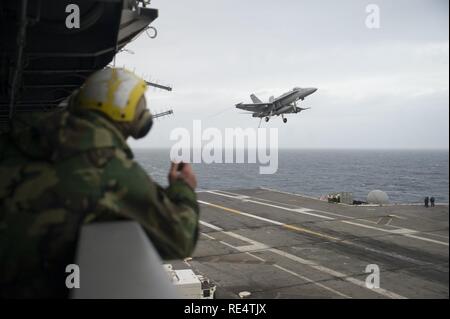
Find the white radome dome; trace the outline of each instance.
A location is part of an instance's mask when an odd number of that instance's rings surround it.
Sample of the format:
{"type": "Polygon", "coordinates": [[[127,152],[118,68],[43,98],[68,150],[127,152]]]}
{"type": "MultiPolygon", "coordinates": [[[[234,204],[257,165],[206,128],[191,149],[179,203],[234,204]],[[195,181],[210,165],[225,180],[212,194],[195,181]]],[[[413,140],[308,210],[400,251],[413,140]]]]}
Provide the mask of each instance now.
{"type": "Polygon", "coordinates": [[[384,192],[380,190],[373,190],[368,194],[367,199],[368,203],[373,204],[381,205],[385,204],[389,204],[389,196],[384,192]]]}

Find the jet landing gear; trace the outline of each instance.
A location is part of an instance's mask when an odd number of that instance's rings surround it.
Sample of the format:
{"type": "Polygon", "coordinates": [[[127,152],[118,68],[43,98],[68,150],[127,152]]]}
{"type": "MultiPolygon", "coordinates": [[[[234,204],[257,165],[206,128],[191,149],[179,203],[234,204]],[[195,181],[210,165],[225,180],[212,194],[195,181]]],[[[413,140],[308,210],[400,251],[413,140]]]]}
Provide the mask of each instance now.
{"type": "Polygon", "coordinates": [[[268,117],[266,117],[265,120],[265,122],[269,122],[270,118],[268,117]]]}
{"type": "Polygon", "coordinates": [[[286,123],[287,123],[287,118],[286,118],[282,115],[283,122],[286,123]]]}

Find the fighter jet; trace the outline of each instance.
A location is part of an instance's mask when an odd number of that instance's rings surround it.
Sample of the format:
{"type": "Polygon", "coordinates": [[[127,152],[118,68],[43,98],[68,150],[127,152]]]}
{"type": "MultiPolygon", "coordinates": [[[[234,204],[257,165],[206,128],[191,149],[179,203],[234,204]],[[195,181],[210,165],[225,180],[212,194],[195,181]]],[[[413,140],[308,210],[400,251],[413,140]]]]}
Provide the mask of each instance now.
{"type": "Polygon", "coordinates": [[[283,122],[287,124],[287,118],[284,117],[284,114],[299,113],[310,108],[303,108],[296,106],[299,100],[303,101],[308,96],[316,92],[318,88],[299,88],[297,87],[277,98],[271,97],[268,103],[262,102],[257,96],[253,94],[250,96],[253,102],[252,104],[248,104],[240,103],[236,105],[236,108],[251,112],[253,117],[263,119],[264,117],[267,123],[272,116],[282,116],[283,122]]]}

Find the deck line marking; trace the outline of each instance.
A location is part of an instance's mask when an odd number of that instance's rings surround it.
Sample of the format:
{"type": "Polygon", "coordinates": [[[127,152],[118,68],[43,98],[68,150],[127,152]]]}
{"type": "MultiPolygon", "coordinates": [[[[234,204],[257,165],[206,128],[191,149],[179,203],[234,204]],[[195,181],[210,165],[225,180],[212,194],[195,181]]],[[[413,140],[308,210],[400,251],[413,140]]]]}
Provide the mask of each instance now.
{"type": "Polygon", "coordinates": [[[350,245],[364,250],[373,252],[378,254],[387,256],[405,261],[411,263],[422,266],[431,265],[431,263],[422,261],[414,258],[398,254],[398,253],[381,250],[362,245],[355,242],[346,241],[342,241],[342,243],[350,245]]]}
{"type": "MultiPolygon", "coordinates": [[[[312,211],[330,215],[347,219],[355,219],[354,217],[350,217],[345,215],[329,212],[317,209],[310,209],[302,207],[293,208],[289,208],[275,205],[271,205],[274,207],[298,213],[304,213],[303,209],[305,209],[309,211],[312,211]]],[[[230,198],[235,199],[241,199],[237,196],[241,196],[240,194],[227,192],[230,194],[234,194],[234,196],[219,193],[216,191],[206,191],[206,193],[208,193],[216,195],[230,198]]],[[[330,217],[318,214],[313,214],[309,213],[308,215],[311,215],[325,219],[336,220],[335,218],[330,218],[330,217]]],[[[262,202],[251,200],[246,199],[245,202],[251,202],[263,205],[269,205],[269,204],[262,202]]],[[[252,197],[252,198],[261,200],[265,200],[257,197],[252,197]]],[[[279,203],[280,202],[270,201],[271,202],[279,203]]],[[[286,204],[289,205],[291,204],[286,204]]]]}
{"type": "Polygon", "coordinates": [[[219,243],[220,243],[234,249],[236,249],[236,247],[228,243],[223,241],[219,241],[219,243]]]}
{"type": "Polygon", "coordinates": [[[202,225],[217,231],[223,231],[223,229],[212,224],[208,223],[204,221],[202,221],[198,222],[202,225]]]}
{"type": "Polygon", "coordinates": [[[255,258],[256,259],[257,259],[265,263],[268,261],[260,257],[249,252],[244,253],[247,254],[255,258]]]}
{"type": "MultiPolygon", "coordinates": [[[[284,207],[276,205],[266,203],[253,200],[247,198],[251,198],[249,197],[245,198],[245,202],[248,202],[266,206],[271,207],[272,207],[284,210],[312,216],[325,219],[331,220],[335,220],[335,218],[330,217],[318,214],[307,212],[301,209],[284,207]]],[[[241,200],[243,199],[238,196],[242,196],[244,195],[234,194],[237,196],[228,195],[219,193],[212,191],[207,192],[215,195],[236,199],[241,200]]],[[[316,210],[308,209],[307,210],[314,211],[316,210]]]]}
{"type": "Polygon", "coordinates": [[[343,220],[345,221],[340,221],[340,222],[355,226],[371,229],[389,233],[399,235],[403,235],[408,232],[414,232],[413,230],[409,230],[404,228],[402,228],[395,230],[390,230],[377,227],[364,224],[358,223],[351,221],[343,220]]]}
{"type": "MultiPolygon", "coordinates": [[[[349,282],[353,284],[367,289],[365,282],[352,277],[350,277],[342,273],[323,266],[313,262],[277,249],[270,249],[269,251],[308,266],[319,271],[326,273],[332,276],[349,282]]],[[[381,288],[376,289],[369,289],[372,291],[379,294],[392,299],[407,299],[403,296],[395,293],[388,290],[381,288]]]]}
{"type": "Polygon", "coordinates": [[[241,215],[260,220],[270,223],[280,226],[281,226],[284,224],[270,219],[265,218],[255,215],[243,212],[229,208],[218,205],[203,201],[198,200],[199,203],[204,204],[208,206],[214,207],[223,210],[233,213],[241,215]]]}
{"type": "MultiPolygon", "coordinates": [[[[447,236],[433,233],[430,231],[434,231],[435,230],[431,230],[429,231],[425,231],[421,232],[424,233],[430,236],[434,236],[442,238],[449,239],[449,237],[447,236]]],[[[442,229],[438,230],[439,231],[442,229]]]]}
{"type": "Polygon", "coordinates": [[[302,195],[294,193],[287,192],[274,189],[263,187],[259,187],[260,189],[268,191],[277,192],[283,194],[291,195],[295,196],[309,199],[318,200],[316,197],[306,195],[302,194],[302,195]]]}
{"type": "Polygon", "coordinates": [[[351,299],[353,298],[332,288],[315,281],[297,273],[295,273],[295,272],[278,265],[278,264],[273,265],[273,266],[294,276],[304,280],[317,286],[329,291],[342,297],[347,299],[351,299]]]}
{"type": "Polygon", "coordinates": [[[269,247],[265,245],[261,244],[256,244],[254,245],[239,246],[235,247],[235,249],[241,252],[249,252],[264,251],[268,249],[269,249],[269,247]]]}
{"type": "Polygon", "coordinates": [[[212,240],[216,240],[215,239],[214,237],[209,235],[205,233],[202,233],[200,234],[212,240]]]}
{"type": "Polygon", "coordinates": [[[280,206],[266,203],[261,202],[247,199],[246,202],[255,203],[257,204],[266,206],[280,209],[298,213],[302,214],[316,217],[329,220],[337,220],[334,218],[322,215],[304,211],[303,209],[293,209],[280,206]]]}
{"type": "MultiPolygon", "coordinates": [[[[433,231],[442,231],[442,229],[434,229],[436,230],[432,230],[416,231],[416,232],[429,235],[430,236],[434,236],[446,239],[449,239],[449,237],[444,235],[438,234],[433,233],[433,231]]],[[[392,225],[388,225],[391,227],[398,229],[405,229],[403,228],[398,226],[392,225]]]]}
{"type": "Polygon", "coordinates": [[[363,224],[351,222],[349,221],[340,221],[343,223],[350,224],[356,226],[374,229],[377,230],[389,233],[396,235],[402,235],[402,236],[430,242],[446,246],[449,246],[449,243],[432,239],[427,238],[425,237],[419,236],[412,234],[418,232],[419,231],[417,231],[404,228],[400,228],[396,230],[388,230],[363,224]]]}
{"type": "MultiPolygon", "coordinates": [[[[416,233],[420,231],[397,227],[395,227],[399,229],[393,230],[385,229],[381,228],[354,222],[346,220],[339,220],[325,216],[317,214],[302,212],[295,209],[288,208],[270,204],[260,202],[252,200],[246,200],[246,202],[252,202],[254,203],[281,209],[298,213],[310,215],[327,219],[333,220],[355,226],[359,227],[368,228],[375,230],[384,232],[416,239],[433,243],[446,246],[449,246],[449,243],[411,234],[411,232],[416,233]]],[[[287,225],[269,219],[246,213],[241,213],[250,217],[254,216],[258,219],[264,220],[270,222],[275,222],[282,226],[287,225]]],[[[213,191],[208,191],[208,193],[231,198],[236,199],[240,199],[235,196],[228,195],[217,193],[213,191]]],[[[223,209],[228,210],[228,208],[217,205],[216,207],[223,209]]],[[[323,211],[318,211],[324,213],[333,214],[323,211]]],[[[215,204],[208,203],[210,206],[215,204]]],[[[348,219],[350,217],[344,216],[348,219]]],[[[238,210],[233,212],[239,212],[238,210]]],[[[242,196],[237,194],[235,195],[242,196]]]]}
{"type": "MultiPolygon", "coordinates": [[[[277,264],[273,264],[272,266],[292,275],[305,281],[309,283],[311,283],[321,288],[329,291],[344,298],[350,299],[353,298],[332,288],[313,280],[305,276],[299,274],[295,272],[281,266],[277,264]]],[[[260,257],[249,252],[245,253],[252,257],[265,263],[267,262],[266,260],[260,257]]]]}
{"type": "Polygon", "coordinates": [[[449,243],[444,242],[431,239],[415,235],[409,234],[405,234],[404,236],[411,238],[413,238],[425,241],[431,242],[437,244],[443,245],[445,246],[449,246],[449,243]]]}
{"type": "MultiPolygon", "coordinates": [[[[387,256],[409,262],[419,265],[425,265],[429,264],[411,257],[405,256],[395,253],[379,250],[362,245],[358,244],[358,243],[345,240],[325,234],[318,232],[310,230],[297,226],[285,224],[267,219],[266,220],[267,222],[272,223],[287,229],[296,231],[301,233],[305,233],[331,241],[348,245],[387,256]]],[[[202,201],[198,201],[201,203],[207,205],[226,211],[236,214],[259,219],[258,216],[242,212],[232,209],[218,205],[202,201]]],[[[242,236],[230,232],[226,232],[227,234],[240,240],[245,241],[242,236]]],[[[360,224],[366,227],[372,228],[372,226],[360,224]]],[[[412,235],[399,234],[405,236],[414,236],[412,235]]],[[[253,245],[256,245],[256,242],[252,242],[253,245]]],[[[217,226],[212,225],[217,230],[217,226]]]]}
{"type": "MultiPolygon", "coordinates": [[[[297,208],[277,207],[286,210],[303,214],[304,210],[316,212],[334,216],[339,217],[346,219],[352,219],[361,220],[361,218],[357,218],[336,213],[325,211],[318,209],[312,209],[301,207],[299,209],[297,205],[287,204],[286,205],[296,206],[297,208]]],[[[204,192],[216,195],[230,198],[235,199],[240,199],[239,196],[246,196],[247,198],[251,198],[270,202],[280,204],[284,204],[276,201],[263,199],[263,198],[253,196],[241,195],[236,193],[228,192],[227,193],[232,195],[223,194],[222,195],[223,191],[210,190],[204,192]]],[[[243,202],[252,202],[257,203],[263,205],[267,205],[267,203],[255,201],[256,200],[249,200],[247,199],[243,202]]],[[[323,218],[329,218],[328,216],[318,215],[320,214],[314,214],[315,216],[323,218]]],[[[301,197],[304,195],[286,193],[286,194],[295,195],[301,197]]],[[[368,220],[368,222],[373,223],[377,223],[372,221],[368,220]]],[[[352,205],[343,204],[342,205],[350,206],[352,205]]],[[[274,192],[280,192],[275,190],[274,190],[274,192]]],[[[316,200],[318,198],[311,198],[316,200]]],[[[399,219],[405,219],[404,217],[399,219]]],[[[395,225],[390,227],[396,227],[395,225]]],[[[400,226],[396,228],[401,228],[400,226]]],[[[331,218],[329,219],[336,220],[331,218]]],[[[271,189],[266,189],[269,190],[271,189]]]]}
{"type": "Polygon", "coordinates": [[[323,238],[334,241],[341,241],[341,239],[318,232],[310,230],[296,226],[283,223],[251,214],[240,211],[222,206],[199,200],[198,202],[205,205],[216,208],[236,214],[256,219],[260,220],[279,226],[292,230],[296,231],[311,234],[323,238]]]}
{"type": "Polygon", "coordinates": [[[266,245],[252,240],[235,233],[223,231],[221,231],[222,233],[234,238],[238,239],[242,241],[251,243],[252,244],[248,245],[235,246],[231,244],[227,243],[223,241],[218,241],[221,243],[241,252],[253,252],[265,250],[269,249],[270,247],[266,245]]]}
{"type": "MultiPolygon", "coordinates": [[[[244,242],[247,242],[251,244],[252,245],[256,246],[260,246],[262,244],[258,242],[250,239],[241,235],[232,232],[224,231],[222,232],[229,236],[235,238],[244,242]]],[[[268,248],[265,244],[266,248],[268,248]]],[[[238,248],[239,246],[235,247],[238,248]]]]}
{"type": "Polygon", "coordinates": [[[300,232],[311,234],[316,236],[320,237],[334,241],[341,241],[342,239],[328,235],[318,232],[310,230],[300,227],[292,225],[284,224],[283,227],[300,232]]]}
{"type": "MultiPolygon", "coordinates": [[[[306,266],[308,266],[320,272],[327,273],[327,274],[340,279],[361,287],[367,289],[365,282],[349,276],[342,273],[329,268],[323,266],[317,263],[291,254],[274,248],[271,248],[266,250],[274,253],[297,262],[306,266]]],[[[405,299],[406,297],[400,295],[390,291],[382,288],[372,289],[369,290],[389,298],[396,299],[405,299]]],[[[231,234],[244,241],[246,241],[252,244],[257,244],[265,246],[265,244],[261,243],[240,235],[230,232],[221,231],[224,233],[229,235],[231,234]]],[[[216,226],[212,225],[214,228],[218,228],[216,226]]]]}

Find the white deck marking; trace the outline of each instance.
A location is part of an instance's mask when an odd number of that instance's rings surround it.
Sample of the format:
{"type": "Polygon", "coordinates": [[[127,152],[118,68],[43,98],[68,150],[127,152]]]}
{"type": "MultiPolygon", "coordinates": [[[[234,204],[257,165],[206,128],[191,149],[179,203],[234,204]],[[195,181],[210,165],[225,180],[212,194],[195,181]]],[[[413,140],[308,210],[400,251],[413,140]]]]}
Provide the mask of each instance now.
{"type": "Polygon", "coordinates": [[[395,234],[399,234],[406,235],[415,234],[419,232],[414,230],[403,228],[399,228],[401,229],[391,230],[390,232],[395,234]]]}
{"type": "Polygon", "coordinates": [[[341,239],[318,232],[307,229],[293,225],[283,223],[273,220],[265,218],[255,215],[247,213],[230,208],[207,202],[198,200],[198,202],[202,204],[229,212],[240,215],[255,219],[261,220],[269,223],[289,229],[297,231],[304,233],[310,234],[330,240],[335,241],[340,241],[341,239]]]}
{"type": "Polygon", "coordinates": [[[200,234],[212,240],[216,240],[215,239],[214,237],[209,235],[205,233],[202,233],[200,234]]]}
{"type": "MultiPolygon", "coordinates": [[[[387,251],[374,249],[357,243],[332,236],[323,233],[292,225],[285,224],[270,220],[266,219],[267,222],[272,223],[277,223],[274,225],[278,225],[287,229],[293,230],[302,233],[308,234],[322,238],[342,244],[348,245],[362,249],[366,251],[371,251],[379,254],[388,256],[419,265],[428,265],[429,263],[409,257],[387,251]]],[[[258,216],[242,212],[237,210],[206,202],[202,201],[198,201],[203,204],[237,214],[242,215],[247,217],[260,219],[258,216]]],[[[361,224],[361,226],[372,228],[372,226],[361,224]]],[[[240,239],[235,234],[231,233],[234,238],[240,239]]],[[[360,225],[355,223],[353,224],[360,225]]]]}
{"type": "Polygon", "coordinates": [[[316,282],[309,278],[302,275],[298,274],[283,267],[276,264],[273,266],[275,267],[290,274],[306,281],[314,284],[322,288],[340,296],[347,299],[350,299],[353,298],[332,288],[320,283],[316,282]]]}
{"type": "Polygon", "coordinates": [[[258,242],[252,241],[247,238],[231,232],[227,232],[223,231],[221,232],[229,236],[240,240],[246,242],[251,242],[251,245],[247,245],[235,246],[226,242],[222,241],[218,241],[221,243],[227,246],[244,253],[260,251],[264,250],[268,250],[270,247],[266,245],[262,244],[258,242]]]}
{"type": "Polygon", "coordinates": [[[443,245],[445,246],[449,246],[449,243],[444,242],[431,239],[423,237],[418,236],[416,235],[406,234],[403,236],[407,237],[421,240],[431,242],[437,244],[443,245]]]}
{"type": "Polygon", "coordinates": [[[265,245],[259,243],[257,244],[242,246],[233,247],[237,250],[241,252],[250,252],[263,251],[268,249],[269,247],[265,245]]]}
{"type": "MultiPolygon", "coordinates": [[[[274,224],[275,225],[281,226],[285,224],[266,218],[251,214],[243,212],[239,212],[239,214],[245,216],[263,221],[274,224]]],[[[211,206],[217,206],[213,204],[208,202],[198,200],[199,203],[211,206]]]]}
{"type": "MultiPolygon", "coordinates": [[[[392,230],[382,228],[359,223],[347,220],[339,220],[326,216],[318,214],[311,213],[307,212],[311,209],[301,207],[294,209],[266,203],[253,200],[245,199],[246,202],[250,202],[261,205],[267,206],[298,213],[313,216],[320,218],[331,220],[359,227],[367,228],[383,232],[397,235],[401,235],[406,237],[429,242],[440,245],[449,246],[449,243],[428,238],[412,234],[421,233],[416,230],[396,227],[398,229],[392,230]]],[[[234,194],[235,195],[230,195],[219,193],[215,191],[207,191],[207,192],[215,195],[222,196],[234,199],[240,200],[239,196],[245,196],[239,194],[227,192],[230,194],[234,194]]],[[[241,213],[250,217],[255,218],[266,221],[272,223],[278,223],[278,225],[284,225],[282,223],[265,218],[259,217],[259,216],[246,213],[241,213]]],[[[316,210],[312,211],[324,213],[332,215],[339,215],[329,212],[322,211],[316,210]]],[[[340,215],[347,219],[349,218],[348,216],[340,215]]]]}
{"type": "MultiPolygon", "coordinates": [[[[297,262],[308,266],[319,271],[326,273],[332,276],[349,282],[355,285],[368,289],[365,282],[349,276],[321,265],[294,255],[288,253],[277,249],[270,249],[270,251],[279,255],[290,259],[297,262]]],[[[369,289],[372,291],[379,294],[392,299],[406,299],[406,297],[400,295],[390,291],[382,288],[376,289],[369,289]]]]}
{"type": "Polygon", "coordinates": [[[313,216],[316,217],[329,220],[337,220],[334,218],[330,217],[314,213],[308,212],[311,211],[311,210],[303,208],[297,209],[288,208],[276,205],[265,203],[253,200],[248,200],[247,198],[246,202],[248,202],[266,206],[275,208],[288,211],[299,213],[305,215],[313,216]]]}
{"type": "MultiPolygon", "coordinates": [[[[321,288],[329,291],[344,298],[351,299],[351,297],[334,289],[327,286],[318,282],[316,282],[309,278],[299,274],[295,272],[285,268],[277,264],[271,265],[276,268],[292,275],[305,281],[313,284],[321,288]]],[[[263,262],[266,262],[266,260],[262,258],[251,253],[247,252],[248,255],[263,262]]]]}
{"type": "Polygon", "coordinates": [[[223,229],[212,224],[208,223],[204,221],[202,221],[198,222],[202,225],[217,231],[223,231],[223,229]]]}
{"type": "MultiPolygon", "coordinates": [[[[342,273],[323,266],[317,263],[291,254],[274,248],[269,248],[264,251],[269,251],[296,262],[314,269],[320,272],[325,273],[339,279],[346,281],[363,288],[367,289],[365,282],[362,281],[342,273]]],[[[382,288],[376,289],[369,289],[373,292],[381,295],[388,298],[397,299],[405,299],[405,297],[390,291],[382,288]]],[[[249,243],[252,245],[259,245],[260,247],[264,246],[269,247],[264,244],[243,236],[230,232],[220,231],[223,233],[249,243]]],[[[211,228],[216,230],[218,227],[208,223],[200,222],[206,226],[208,225],[214,226],[211,228]]],[[[233,247],[229,244],[226,245],[233,247]]]]}
{"type": "Polygon", "coordinates": [[[249,252],[244,253],[248,255],[249,255],[255,258],[256,259],[257,259],[265,263],[268,261],[260,257],[249,252]]]}
{"type": "Polygon", "coordinates": [[[433,233],[430,231],[440,231],[443,229],[438,229],[440,230],[434,230],[426,231],[425,233],[428,235],[442,238],[447,239],[449,239],[449,237],[444,235],[433,233]]]}
{"type": "MultiPolygon", "coordinates": [[[[315,212],[343,218],[346,219],[355,219],[351,217],[337,213],[329,212],[317,209],[312,209],[301,207],[296,206],[296,208],[280,207],[283,209],[289,210],[300,213],[305,212],[315,212]]],[[[256,202],[259,204],[268,204],[264,202],[286,205],[294,206],[296,205],[281,203],[277,201],[269,200],[258,197],[253,197],[245,195],[248,198],[253,198],[253,200],[241,200],[244,202],[252,202],[250,201],[256,202]],[[261,201],[261,202],[255,201],[255,199],[261,201]]],[[[223,195],[224,191],[212,190],[208,190],[203,193],[209,193],[217,195],[231,198],[235,199],[239,199],[239,196],[244,196],[236,193],[226,192],[228,194],[224,194],[223,195]]],[[[321,218],[325,218],[330,217],[317,214],[321,216],[321,218]]],[[[302,195],[292,194],[300,197],[302,195]]],[[[311,198],[312,199],[317,200],[317,198],[311,198]]],[[[290,194],[289,192],[285,194],[290,194]]],[[[345,205],[348,206],[350,205],[345,205]]],[[[374,223],[376,222],[371,222],[374,223]]]]}
{"type": "Polygon", "coordinates": [[[384,232],[389,233],[396,235],[401,235],[405,237],[412,238],[437,244],[447,246],[449,246],[449,243],[436,240],[427,238],[425,237],[414,235],[415,234],[419,232],[414,230],[404,228],[400,228],[395,230],[389,230],[358,223],[347,221],[340,221],[340,222],[356,226],[368,228],[384,232]]]}
{"type": "MultiPolygon", "coordinates": [[[[267,206],[284,210],[298,213],[312,216],[316,217],[330,220],[334,220],[334,218],[318,214],[312,213],[309,212],[314,210],[312,210],[304,208],[289,208],[271,204],[258,201],[249,199],[247,199],[251,197],[246,197],[245,202],[248,202],[257,204],[267,206]]],[[[243,195],[236,194],[235,195],[229,195],[213,191],[209,191],[206,193],[210,193],[216,195],[230,198],[234,199],[243,200],[239,197],[243,195]]]]}
{"type": "Polygon", "coordinates": [[[243,249],[242,250],[242,252],[249,251],[251,247],[255,247],[257,249],[255,250],[267,249],[270,247],[259,242],[252,240],[248,238],[232,232],[224,231],[223,232],[223,233],[231,237],[241,240],[241,241],[250,243],[252,245],[242,246],[233,247],[239,250],[243,249]]]}

